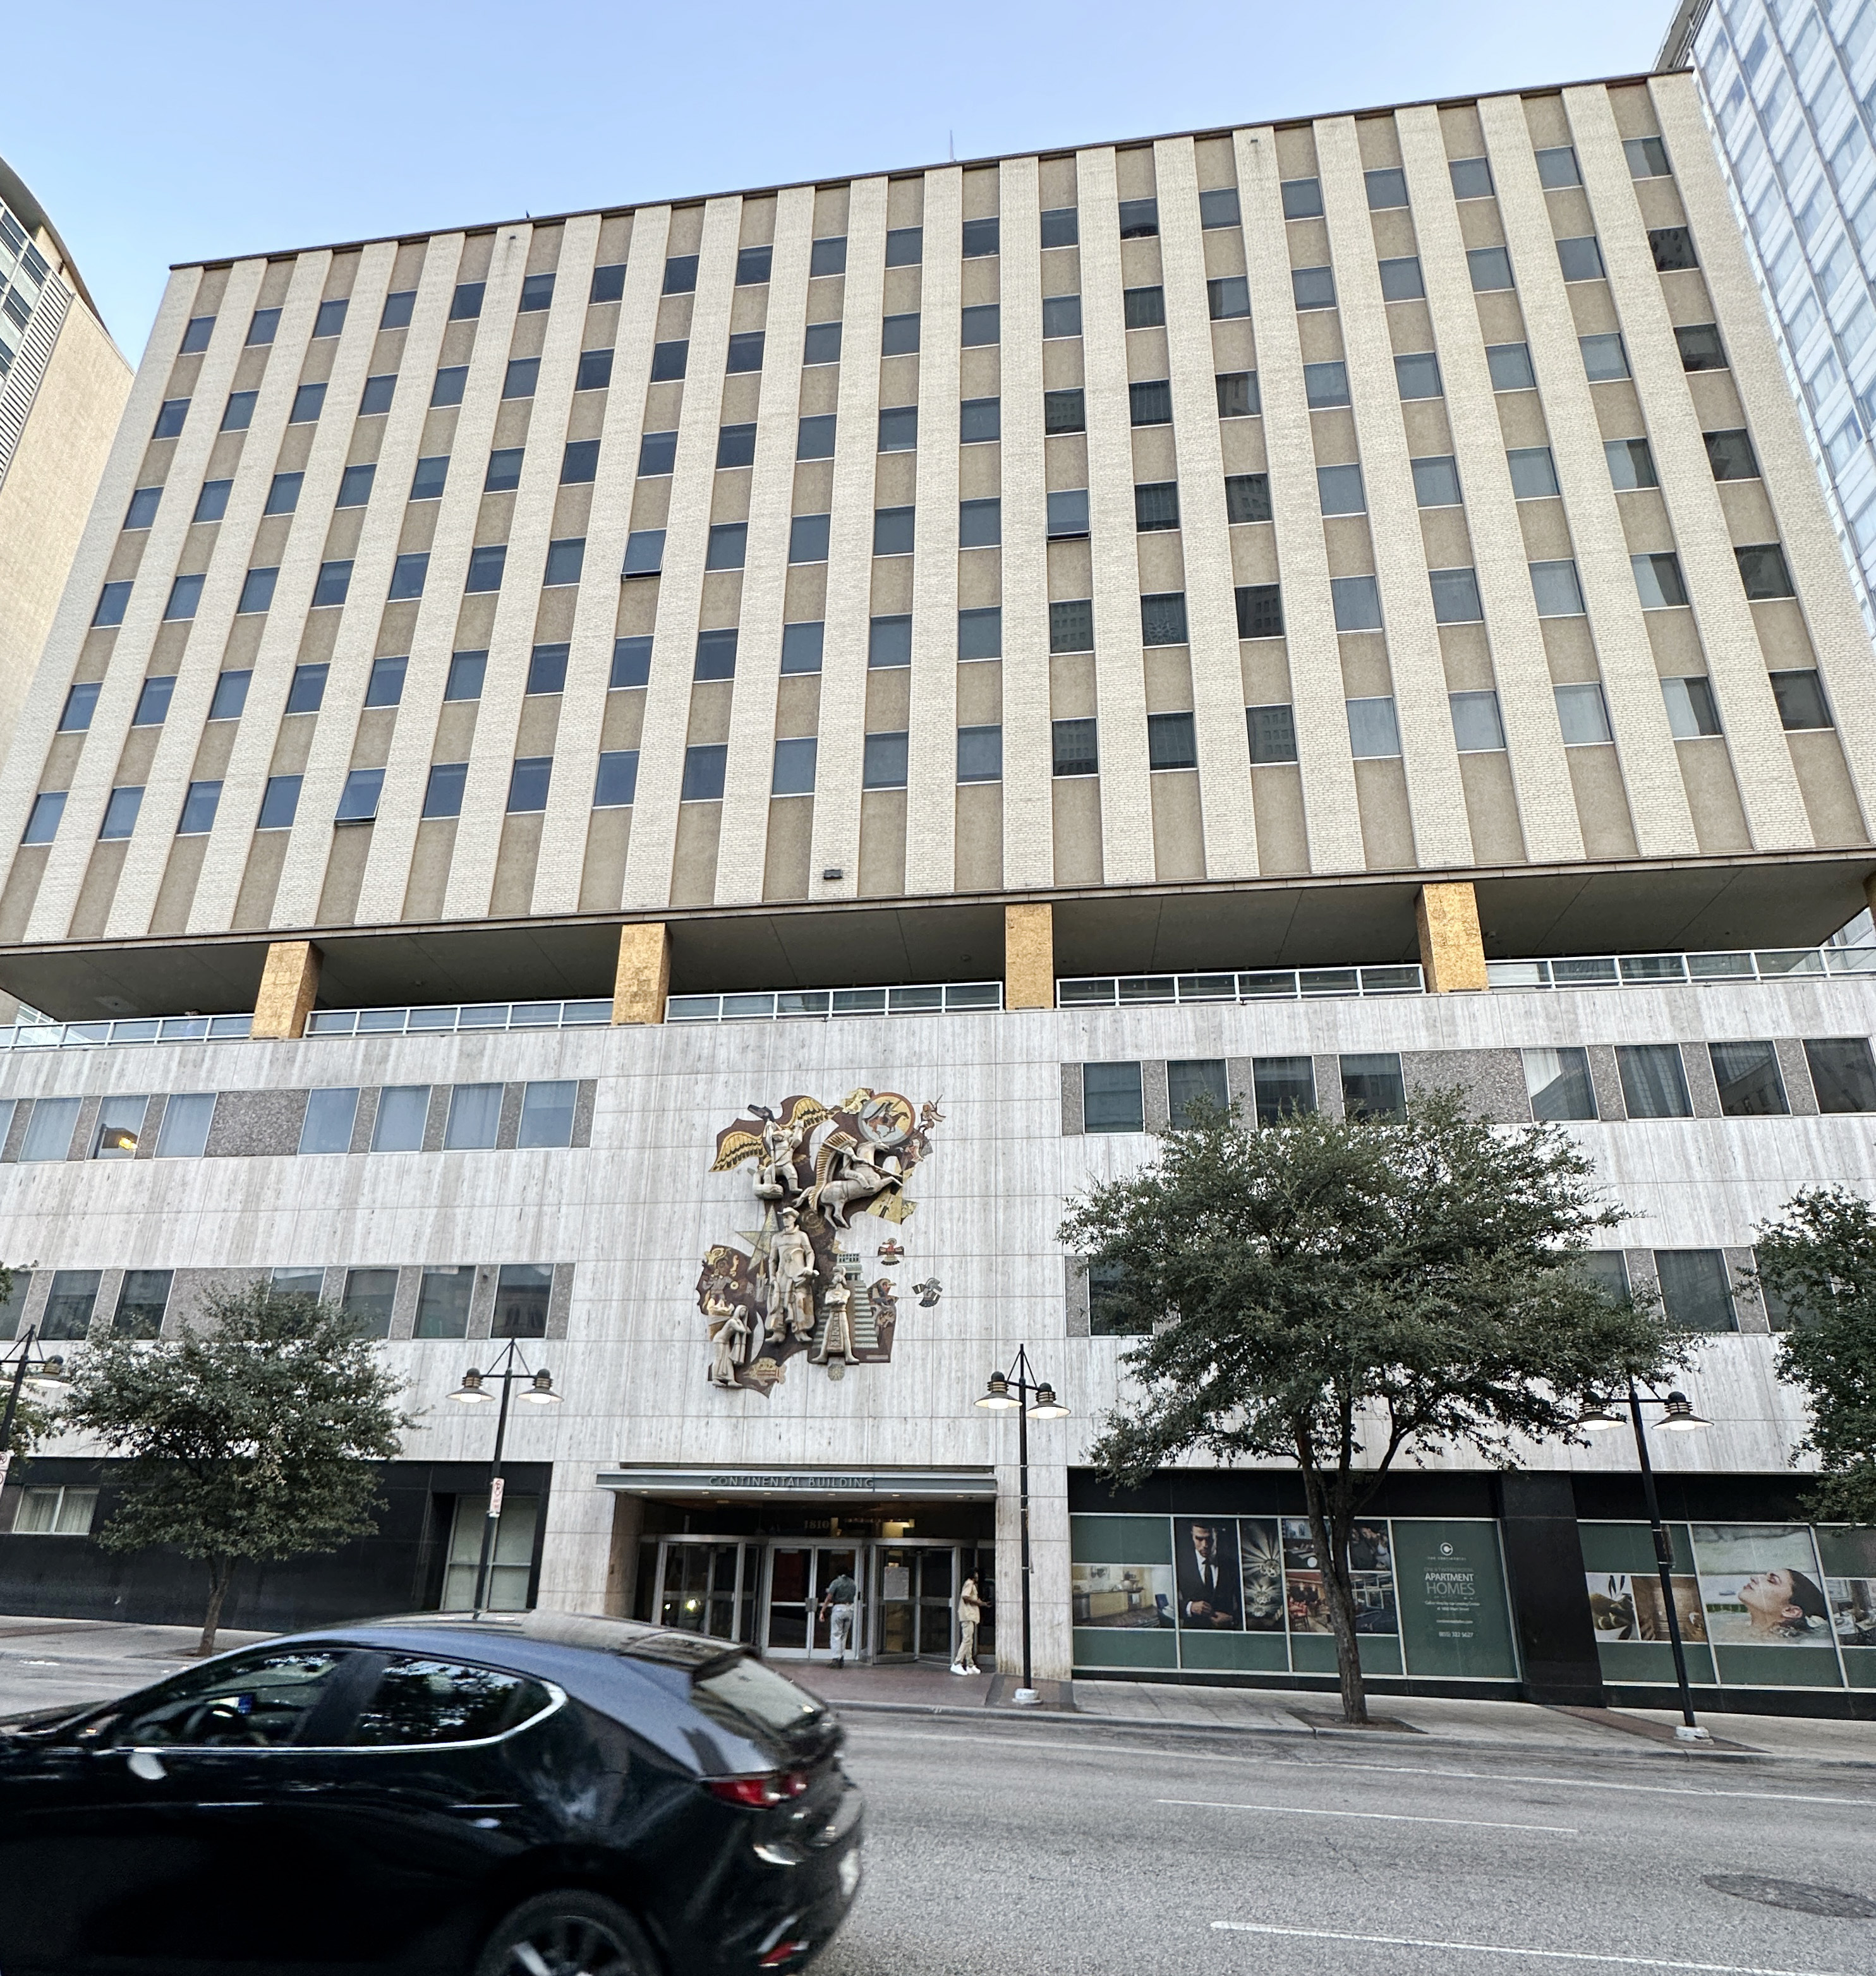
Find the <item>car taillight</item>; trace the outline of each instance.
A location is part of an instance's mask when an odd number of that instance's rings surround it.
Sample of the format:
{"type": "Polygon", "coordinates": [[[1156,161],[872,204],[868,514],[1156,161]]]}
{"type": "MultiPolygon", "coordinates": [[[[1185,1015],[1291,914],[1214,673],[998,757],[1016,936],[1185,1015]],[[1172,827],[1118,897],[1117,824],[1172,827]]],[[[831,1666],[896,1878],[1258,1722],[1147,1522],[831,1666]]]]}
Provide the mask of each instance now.
{"type": "Polygon", "coordinates": [[[800,1770],[705,1780],[708,1790],[723,1802],[750,1808],[767,1808],[802,1794],[810,1787],[809,1774],[800,1770]]]}

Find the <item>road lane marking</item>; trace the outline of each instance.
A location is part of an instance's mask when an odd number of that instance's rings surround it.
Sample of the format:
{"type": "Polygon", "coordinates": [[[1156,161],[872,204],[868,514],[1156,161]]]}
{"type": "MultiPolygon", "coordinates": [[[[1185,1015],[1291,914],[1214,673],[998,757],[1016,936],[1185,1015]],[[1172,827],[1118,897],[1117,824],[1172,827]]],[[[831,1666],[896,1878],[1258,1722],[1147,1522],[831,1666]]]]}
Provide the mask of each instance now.
{"type": "Polygon", "coordinates": [[[1293,1938],[1302,1938],[1567,1961],[1600,1964],[1708,1973],[1708,1976],[1846,1976],[1846,1972],[1789,1970],[1640,1957],[1541,1949],[1499,1944],[1484,1944],[1317,1930],[1225,1920],[1213,1920],[1212,1929],[1293,1938]]]}
{"type": "Polygon", "coordinates": [[[1152,1801],[1159,1805],[1270,1813],[1288,1816],[1309,1816],[1390,1822],[1403,1822],[1577,1836],[1578,1829],[1470,1819],[1334,1810],[1215,1801],[1160,1799],[1152,1801]]]}
{"type": "MultiPolygon", "coordinates": [[[[1473,1772],[1437,1767],[1377,1765],[1293,1753],[1287,1749],[1274,1760],[1327,1774],[1344,1770],[1651,1794],[1869,1809],[1876,1808],[1876,1797],[1855,1797],[1608,1781],[1568,1777],[1473,1772]]],[[[849,1719],[844,1721],[850,1737],[871,1736],[885,1740],[969,1743],[979,1748],[1004,1747],[1044,1750],[1060,1753],[1154,1757],[1179,1762],[1269,1763],[1274,1754],[1266,1749],[1219,1752],[1133,1744],[1105,1745],[1091,1742],[1001,1734],[884,1728],[849,1719]]]]}

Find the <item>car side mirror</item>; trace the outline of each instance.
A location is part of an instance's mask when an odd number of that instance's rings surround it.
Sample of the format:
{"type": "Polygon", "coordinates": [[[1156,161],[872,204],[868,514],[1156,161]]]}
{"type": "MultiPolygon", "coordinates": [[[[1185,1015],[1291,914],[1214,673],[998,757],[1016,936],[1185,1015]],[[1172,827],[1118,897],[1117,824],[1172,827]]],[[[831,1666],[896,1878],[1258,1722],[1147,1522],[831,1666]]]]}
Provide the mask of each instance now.
{"type": "Polygon", "coordinates": [[[127,1760],[127,1768],[130,1774],[146,1781],[154,1782],[163,1780],[168,1776],[166,1767],[159,1755],[149,1750],[137,1749],[131,1751],[127,1760]]]}

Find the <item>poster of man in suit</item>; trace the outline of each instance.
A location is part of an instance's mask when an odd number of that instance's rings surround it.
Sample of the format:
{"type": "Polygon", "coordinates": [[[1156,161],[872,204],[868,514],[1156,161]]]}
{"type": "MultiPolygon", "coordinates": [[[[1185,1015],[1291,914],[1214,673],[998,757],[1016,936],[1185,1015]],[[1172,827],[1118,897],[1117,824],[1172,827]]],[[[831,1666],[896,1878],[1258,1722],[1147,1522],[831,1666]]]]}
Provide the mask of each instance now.
{"type": "Polygon", "coordinates": [[[1177,1520],[1174,1525],[1179,1625],[1184,1629],[1204,1631],[1241,1630],[1243,1611],[1236,1521],[1177,1520]]]}

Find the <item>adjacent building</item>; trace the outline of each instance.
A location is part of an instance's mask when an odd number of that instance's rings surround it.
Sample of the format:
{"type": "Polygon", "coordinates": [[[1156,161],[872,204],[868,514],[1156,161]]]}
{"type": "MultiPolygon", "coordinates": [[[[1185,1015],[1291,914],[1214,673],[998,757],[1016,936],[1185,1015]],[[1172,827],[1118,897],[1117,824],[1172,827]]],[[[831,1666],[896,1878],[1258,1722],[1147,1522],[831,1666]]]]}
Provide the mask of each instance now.
{"type": "Polygon", "coordinates": [[[0,158],[0,759],[3,755],[48,632],[130,387],[131,372],[106,331],[65,246],[36,198],[0,158]]]}
{"type": "MultiPolygon", "coordinates": [[[[1292,1475],[1185,1467],[1121,1500],[1086,1465],[1127,1342],[1056,1230],[1072,1193],[1141,1159],[1195,1095],[1386,1111],[1456,1082],[1493,1118],[1573,1120],[1639,1218],[1597,1265],[1714,1335],[1689,1390],[1713,1425],[1662,1451],[1701,1684],[1737,1705],[1866,1706],[1876,1536],[1809,1528],[1789,1464],[1802,1410],[1771,1376],[1776,1314],[1749,1288],[1752,1228],[1808,1176],[1873,1185],[1868,950],[1822,945],[1865,905],[1876,758],[1872,648],[1688,74],[1382,110],[176,268],[0,786],[0,984],[60,1020],[0,1052],[0,1253],[25,1263],[5,1324],[55,1340],[173,1332],[211,1285],[262,1276],[350,1303],[407,1377],[418,1416],[374,1543],[251,1579],[242,1611],[276,1620],[467,1596],[487,1494],[492,1424],[451,1395],[510,1345],[562,1398],[516,1411],[496,1567],[502,1599],[651,1614],[795,1655],[826,1652],[816,1595],[844,1567],[865,1585],[869,1655],[948,1657],[963,1574],[990,1582],[1007,1664],[1017,1610],[1014,1428],[973,1404],[1021,1342],[1072,1411],[1032,1431],[1038,1671],[1320,1681],[1330,1665],[1292,1475]],[[1739,1581],[1773,1566],[1829,1585],[1830,1611],[1802,1642],[1754,1638],[1739,1581]],[[1195,1525],[1235,1586],[1225,1619],[1190,1623],[1195,1525]]],[[[1629,1461],[1601,1444],[1500,1475],[1456,1461],[1390,1481],[1362,1541],[1377,1677],[1547,1699],[1647,1694],[1668,1677],[1629,1461]]],[[[160,1559],[113,1560],[84,1534],[110,1505],[110,1467],[66,1444],[15,1476],[2,1546],[15,1607],[187,1612],[193,1585],[160,1559]]]]}

